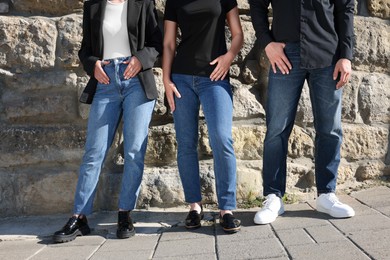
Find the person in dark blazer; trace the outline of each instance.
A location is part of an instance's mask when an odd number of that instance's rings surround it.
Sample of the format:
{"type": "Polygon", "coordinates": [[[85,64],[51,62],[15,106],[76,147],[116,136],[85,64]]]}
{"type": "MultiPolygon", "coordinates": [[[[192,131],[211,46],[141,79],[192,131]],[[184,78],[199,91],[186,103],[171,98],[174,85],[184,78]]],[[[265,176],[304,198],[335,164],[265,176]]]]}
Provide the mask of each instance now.
{"type": "Polygon", "coordinates": [[[90,233],[86,215],[91,214],[93,209],[93,202],[103,162],[112,143],[119,123],[123,116],[124,160],[124,170],[119,201],[117,238],[127,238],[133,236],[135,231],[129,212],[135,208],[140,188],[143,172],[149,125],[157,96],[157,91],[152,68],[162,49],[162,35],[158,26],[156,9],[153,0],[88,0],[84,2],[83,27],[83,37],[79,57],[85,71],[91,77],[80,98],[80,102],[91,104],[84,155],[81,163],[76,191],[72,216],[61,230],[54,233],[53,238],[54,242],[67,242],[73,240],[80,235],[86,235],[90,233]]]}

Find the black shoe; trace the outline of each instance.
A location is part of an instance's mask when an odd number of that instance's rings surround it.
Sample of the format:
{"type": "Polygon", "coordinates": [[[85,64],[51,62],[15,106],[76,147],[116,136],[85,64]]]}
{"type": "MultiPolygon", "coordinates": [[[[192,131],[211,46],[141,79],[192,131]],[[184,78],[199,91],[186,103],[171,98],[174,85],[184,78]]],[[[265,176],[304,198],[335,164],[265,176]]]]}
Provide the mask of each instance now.
{"type": "Polygon", "coordinates": [[[188,229],[195,229],[201,227],[201,220],[202,220],[204,216],[203,212],[203,208],[201,205],[201,212],[199,213],[195,210],[190,211],[187,216],[185,220],[185,227],[188,229]]]}
{"type": "Polygon", "coordinates": [[[118,211],[118,219],[117,230],[116,234],[117,238],[122,239],[128,238],[134,236],[135,234],[135,228],[134,228],[132,220],[130,216],[130,211],[118,211]]]}
{"type": "Polygon", "coordinates": [[[87,219],[84,215],[83,218],[72,216],[68,221],[64,227],[60,230],[54,233],[53,237],[53,241],[56,243],[60,243],[67,242],[74,240],[77,236],[81,236],[89,234],[91,232],[88,223],[87,219]]]}
{"type": "Polygon", "coordinates": [[[229,234],[235,233],[239,231],[241,227],[241,221],[237,219],[231,214],[228,213],[223,215],[223,218],[220,214],[219,219],[220,225],[222,226],[224,231],[229,234]]]}

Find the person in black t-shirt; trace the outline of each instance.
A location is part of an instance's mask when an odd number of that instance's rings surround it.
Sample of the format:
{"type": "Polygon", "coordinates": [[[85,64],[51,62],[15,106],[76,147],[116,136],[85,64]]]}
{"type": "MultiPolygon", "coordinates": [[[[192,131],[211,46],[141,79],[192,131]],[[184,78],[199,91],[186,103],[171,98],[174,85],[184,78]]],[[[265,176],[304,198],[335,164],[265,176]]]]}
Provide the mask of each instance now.
{"type": "Polygon", "coordinates": [[[190,211],[185,222],[186,228],[191,229],[200,227],[203,216],[197,147],[198,143],[198,121],[200,104],[202,106],[208,129],[210,142],[213,152],[216,186],[220,215],[220,223],[226,233],[234,233],[240,230],[240,221],[233,216],[232,210],[236,208],[236,160],[233,147],[232,132],[232,115],[233,107],[231,86],[228,77],[230,65],[242,46],[243,42],[243,35],[239,18],[236,0],[167,0],[165,10],[164,23],[163,80],[168,102],[174,118],[178,151],[177,157],[179,171],[184,190],[186,202],[190,203],[190,211]],[[231,48],[227,51],[225,35],[225,24],[227,20],[232,36],[231,48]],[[178,26],[181,31],[181,40],[176,50],[176,38],[178,26]]]}

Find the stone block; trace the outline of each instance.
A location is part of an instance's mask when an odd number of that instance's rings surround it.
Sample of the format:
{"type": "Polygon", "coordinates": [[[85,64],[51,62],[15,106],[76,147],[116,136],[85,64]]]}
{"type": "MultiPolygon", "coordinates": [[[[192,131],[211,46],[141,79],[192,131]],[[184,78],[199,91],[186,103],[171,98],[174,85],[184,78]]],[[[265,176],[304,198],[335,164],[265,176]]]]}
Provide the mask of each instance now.
{"type": "Polygon", "coordinates": [[[49,163],[54,163],[79,162],[81,157],[85,141],[85,129],[75,127],[53,126],[51,127],[1,127],[0,130],[1,141],[0,152],[0,167],[20,167],[48,162],[49,163]]]}
{"type": "Polygon", "coordinates": [[[39,168],[31,166],[25,167],[19,167],[14,169],[0,168],[0,209],[0,217],[11,216],[36,215],[47,214],[70,213],[73,206],[74,193],[77,180],[78,166],[71,167],[57,164],[56,166],[53,165],[41,164],[39,168]]]}
{"type": "Polygon", "coordinates": [[[385,128],[380,127],[376,127],[364,125],[357,125],[343,124],[343,142],[341,150],[341,157],[342,157],[350,161],[364,160],[371,159],[381,159],[385,157],[387,152],[389,130],[385,128]]]}
{"type": "Polygon", "coordinates": [[[390,25],[387,21],[376,18],[355,16],[354,24],[355,36],[354,57],[352,63],[353,68],[357,70],[375,72],[388,72],[389,68],[390,52],[390,43],[388,40],[390,37],[390,31],[389,27],[390,25]]]}
{"type": "Polygon", "coordinates": [[[57,35],[57,30],[54,21],[49,19],[40,17],[30,18],[14,17],[0,16],[0,39],[2,39],[0,45],[0,68],[11,70],[14,72],[26,72],[37,71],[54,67],[55,62],[57,35]]]}
{"type": "Polygon", "coordinates": [[[390,124],[390,101],[390,76],[385,74],[373,73],[370,74],[366,74],[362,79],[360,83],[358,97],[359,112],[365,124],[370,125],[374,123],[381,123],[390,124]]]}
{"type": "Polygon", "coordinates": [[[390,19],[390,2],[387,0],[367,0],[368,9],[373,16],[379,17],[385,19],[390,19]]]}
{"type": "Polygon", "coordinates": [[[234,143],[234,148],[237,159],[244,160],[257,160],[262,158],[263,150],[263,142],[265,135],[266,130],[264,125],[235,125],[232,132],[234,143]]]}
{"type": "Polygon", "coordinates": [[[169,165],[176,162],[176,156],[177,148],[176,137],[173,124],[169,124],[165,125],[159,126],[154,126],[150,128],[149,132],[149,136],[147,150],[145,160],[146,165],[169,165]]]}
{"type": "Polygon", "coordinates": [[[74,68],[79,66],[78,52],[81,46],[82,36],[82,15],[72,14],[74,15],[70,15],[62,17],[57,21],[58,35],[58,42],[56,59],[57,63],[61,66],[65,68],[74,68]]]}
{"type": "Polygon", "coordinates": [[[238,80],[231,79],[231,83],[233,90],[233,116],[234,120],[237,120],[245,118],[265,118],[265,112],[263,107],[260,101],[260,95],[259,91],[255,88],[248,85],[241,84],[238,80]]]}
{"type": "Polygon", "coordinates": [[[47,15],[60,16],[76,12],[82,12],[83,0],[46,0],[44,5],[40,0],[13,0],[14,9],[18,12],[23,12],[35,15],[47,15]]]}
{"type": "Polygon", "coordinates": [[[40,89],[46,93],[52,91],[58,93],[65,90],[76,90],[79,83],[82,79],[75,73],[71,71],[62,70],[58,71],[30,72],[20,74],[12,74],[4,77],[5,87],[3,91],[7,90],[15,93],[19,92],[23,95],[28,95],[32,93],[37,93],[40,89]]]}
{"type": "Polygon", "coordinates": [[[4,93],[1,97],[3,108],[5,113],[5,117],[9,122],[26,124],[53,123],[67,123],[74,122],[78,117],[78,111],[76,95],[76,91],[58,91],[51,93],[46,91],[28,92],[14,92],[10,91],[4,93]]]}
{"type": "Polygon", "coordinates": [[[379,178],[380,176],[384,175],[385,165],[382,161],[369,161],[362,165],[357,168],[355,176],[357,181],[374,180],[379,178]]]}

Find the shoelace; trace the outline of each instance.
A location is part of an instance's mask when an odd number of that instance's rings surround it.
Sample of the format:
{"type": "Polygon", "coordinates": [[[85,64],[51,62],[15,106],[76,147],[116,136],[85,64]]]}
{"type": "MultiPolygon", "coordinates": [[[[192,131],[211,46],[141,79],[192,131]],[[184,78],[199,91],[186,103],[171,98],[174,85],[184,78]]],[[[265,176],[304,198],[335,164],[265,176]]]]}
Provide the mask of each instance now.
{"type": "Polygon", "coordinates": [[[271,197],[273,198],[267,198],[262,204],[264,209],[265,208],[269,208],[269,206],[273,201],[274,199],[275,201],[276,197],[271,197]]]}
{"type": "Polygon", "coordinates": [[[333,193],[331,193],[327,195],[328,200],[335,204],[342,204],[338,199],[336,195],[333,193]]]}

